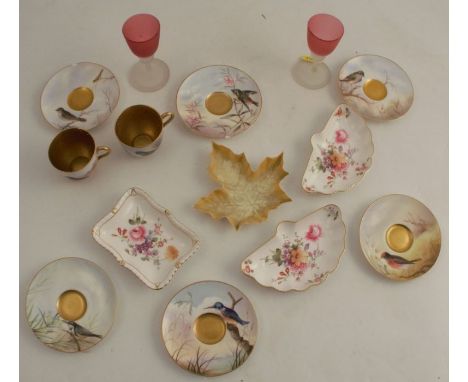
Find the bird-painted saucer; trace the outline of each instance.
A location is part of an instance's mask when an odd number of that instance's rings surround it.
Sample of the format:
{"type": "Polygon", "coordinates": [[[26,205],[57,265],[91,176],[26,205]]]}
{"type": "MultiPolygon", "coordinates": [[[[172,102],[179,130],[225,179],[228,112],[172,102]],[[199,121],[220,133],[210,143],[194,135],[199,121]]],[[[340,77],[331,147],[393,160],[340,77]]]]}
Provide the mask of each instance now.
{"type": "Polygon", "coordinates": [[[213,139],[230,138],[248,129],[257,119],[262,107],[262,99],[259,87],[251,77],[241,70],[230,66],[222,65],[215,65],[201,68],[189,75],[182,83],[177,94],[177,110],[185,124],[192,132],[213,139]]]}
{"type": "Polygon", "coordinates": [[[251,254],[241,263],[241,269],[243,273],[253,278],[261,285],[274,288],[279,291],[284,292],[293,290],[302,291],[314,286],[319,285],[327,279],[328,275],[336,269],[345,248],[346,227],[342,219],[341,212],[338,206],[330,204],[315,211],[296,222],[284,221],[278,225],[274,236],[251,254]]]}
{"type": "Polygon", "coordinates": [[[419,201],[409,196],[397,194],[391,194],[378,199],[369,206],[362,217],[360,228],[360,241],[362,250],[367,260],[376,271],[388,278],[395,280],[407,280],[415,278],[424,274],[433,266],[439,256],[441,245],[441,232],[438,222],[430,210],[419,201]]]}
{"type": "Polygon", "coordinates": [[[133,187],[124,194],[109,214],[108,214],[96,224],[92,231],[94,239],[102,246],[113,254],[117,261],[132,272],[151,289],[160,289],[167,285],[184,262],[190,258],[199,248],[199,240],[192,231],[174,218],[170,211],[154,202],[148,194],[137,187],[133,187]]]}
{"type": "Polygon", "coordinates": [[[99,342],[111,329],[114,317],[116,302],[116,295],[113,284],[105,272],[94,263],[85,259],[73,257],[69,257],[56,260],[48,264],[39,271],[30,283],[26,298],[26,317],[29,325],[36,337],[44,344],[56,350],[70,353],[87,350],[99,342]]]}
{"type": "Polygon", "coordinates": [[[117,80],[110,70],[101,65],[88,62],[79,62],[63,68],[49,79],[43,90],[41,97],[41,110],[46,120],[54,127],[60,130],[72,127],[89,130],[103,123],[109,116],[117,105],[120,92],[117,80]]]}
{"type": "Polygon", "coordinates": [[[412,105],[414,94],[413,87],[410,78],[402,68],[394,62],[384,57],[373,55],[360,55],[352,58],[343,65],[339,72],[338,79],[338,85],[345,102],[355,111],[366,119],[377,120],[386,120],[398,118],[407,112],[412,105]]]}
{"type": "Polygon", "coordinates": [[[323,130],[319,133],[313,135],[311,139],[312,153],[302,180],[302,185],[305,191],[327,194],[348,190],[359,182],[370,168],[372,163],[372,158],[374,150],[371,133],[365,120],[343,103],[336,108],[323,130]]]}
{"type": "Polygon", "coordinates": [[[235,287],[219,281],[203,281],[189,285],[178,292],[167,305],[162,322],[162,337],[169,355],[181,367],[195,374],[206,376],[215,376],[227,373],[241,366],[247,359],[255,346],[257,335],[257,318],[253,306],[245,295],[235,287]]]}

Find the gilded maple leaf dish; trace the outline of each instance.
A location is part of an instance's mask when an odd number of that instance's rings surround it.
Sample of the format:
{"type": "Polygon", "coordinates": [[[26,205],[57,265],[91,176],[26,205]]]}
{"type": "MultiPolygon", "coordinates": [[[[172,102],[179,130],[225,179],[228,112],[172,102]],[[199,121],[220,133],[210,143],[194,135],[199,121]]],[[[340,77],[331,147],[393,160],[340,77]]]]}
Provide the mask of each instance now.
{"type": "Polygon", "coordinates": [[[110,213],[97,223],[93,229],[93,237],[100,245],[111,252],[119,263],[131,271],[151,289],[160,289],[167,285],[184,262],[190,258],[199,248],[199,240],[192,231],[174,218],[170,211],[154,202],[147,193],[137,187],[133,187],[124,194],[110,213]]]}
{"type": "Polygon", "coordinates": [[[339,72],[338,79],[338,85],[345,102],[355,111],[366,119],[377,120],[384,120],[395,119],[405,114],[410,108],[412,104],[414,96],[414,91],[410,78],[402,68],[394,62],[384,57],[373,55],[360,55],[352,58],[343,65],[339,72]]]}
{"type": "Polygon", "coordinates": [[[242,365],[252,353],[257,337],[257,319],[255,311],[251,303],[243,293],[231,285],[217,281],[202,281],[190,285],[184,288],[173,297],[167,306],[162,321],[162,337],[168,353],[179,366],[195,374],[206,376],[215,376],[224,374],[234,370],[242,365]]]}
{"type": "Polygon", "coordinates": [[[258,117],[261,111],[262,99],[259,87],[251,77],[240,69],[224,65],[214,65],[201,68],[189,75],[182,83],[177,94],[177,110],[185,125],[193,132],[199,135],[213,139],[230,138],[250,128],[258,117]]]}
{"type": "Polygon", "coordinates": [[[296,222],[284,221],[279,224],[273,237],[250,255],[242,262],[241,269],[243,273],[253,278],[260,284],[284,292],[293,290],[302,291],[314,286],[320,285],[337,267],[345,248],[346,227],[342,219],[341,212],[338,206],[331,204],[317,210],[296,222]]]}
{"type": "Polygon", "coordinates": [[[62,69],[50,78],[43,90],[41,97],[41,110],[46,120],[55,128],[61,130],[72,127],[89,130],[103,123],[110,115],[117,105],[120,92],[117,80],[110,70],[99,64],[87,62],[80,62],[68,66],[62,69]]]}
{"type": "Polygon", "coordinates": [[[26,317],[28,324],[35,335],[43,344],[55,350],[70,353],[88,350],[102,340],[111,329],[114,318],[116,303],[116,294],[113,284],[105,272],[93,262],[81,258],[69,257],[56,260],[43,267],[34,277],[29,286],[26,298],[26,317]]]}
{"type": "Polygon", "coordinates": [[[360,227],[360,241],[362,250],[370,265],[379,273],[392,280],[409,280],[425,274],[434,264],[439,256],[441,245],[441,232],[438,222],[430,210],[419,201],[409,196],[397,194],[391,194],[378,199],[369,206],[363,215],[360,227]]]}
{"type": "Polygon", "coordinates": [[[317,192],[325,194],[330,194],[341,191],[345,191],[357,184],[371,167],[374,149],[371,133],[365,120],[343,103],[337,107],[321,132],[313,135],[311,139],[312,153],[301,184],[306,192],[317,192]]]}
{"type": "Polygon", "coordinates": [[[269,211],[286,202],[291,201],[287,194],[281,189],[279,183],[288,174],[283,168],[283,153],[273,158],[266,157],[254,172],[245,158],[245,154],[236,154],[224,146],[213,143],[209,171],[211,178],[222,186],[208,195],[199,199],[194,207],[200,211],[208,214],[214,219],[226,218],[237,231],[241,225],[259,223],[267,219],[269,211]]]}

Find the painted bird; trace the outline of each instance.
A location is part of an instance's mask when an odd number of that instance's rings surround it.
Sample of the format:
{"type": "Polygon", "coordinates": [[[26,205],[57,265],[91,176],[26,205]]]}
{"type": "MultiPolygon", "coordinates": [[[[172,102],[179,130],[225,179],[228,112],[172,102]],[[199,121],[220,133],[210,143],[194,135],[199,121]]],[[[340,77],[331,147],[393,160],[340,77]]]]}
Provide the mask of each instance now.
{"type": "Polygon", "coordinates": [[[72,328],[70,328],[74,335],[76,336],[89,337],[93,337],[102,338],[102,336],[97,334],[92,333],[92,332],[80,325],[73,321],[66,321],[70,326],[72,328]]]}
{"type": "Polygon", "coordinates": [[[251,97],[250,95],[257,94],[257,92],[256,91],[248,90],[242,90],[235,88],[230,90],[235,94],[235,95],[240,102],[250,111],[248,104],[253,104],[258,107],[258,102],[254,101],[251,97]]]}
{"type": "Polygon", "coordinates": [[[242,320],[234,309],[229,308],[225,306],[220,302],[216,302],[214,305],[206,308],[204,309],[215,309],[219,310],[221,314],[224,318],[232,320],[240,324],[241,325],[245,325],[249,323],[249,321],[242,320]]]}
{"type": "Polygon", "coordinates": [[[411,265],[420,260],[422,260],[420,258],[413,260],[408,260],[402,257],[394,255],[392,255],[386,252],[383,252],[381,256],[382,259],[386,260],[389,266],[395,269],[399,269],[401,266],[406,265],[411,265]]]}
{"type": "Polygon", "coordinates": [[[346,82],[354,84],[360,82],[364,76],[364,72],[361,70],[360,70],[350,74],[343,79],[340,79],[341,82],[346,82]]]}
{"type": "Polygon", "coordinates": [[[83,117],[78,117],[69,112],[63,108],[61,107],[60,107],[55,110],[59,113],[60,117],[66,120],[73,121],[86,122],[86,119],[82,118],[83,117]]]}

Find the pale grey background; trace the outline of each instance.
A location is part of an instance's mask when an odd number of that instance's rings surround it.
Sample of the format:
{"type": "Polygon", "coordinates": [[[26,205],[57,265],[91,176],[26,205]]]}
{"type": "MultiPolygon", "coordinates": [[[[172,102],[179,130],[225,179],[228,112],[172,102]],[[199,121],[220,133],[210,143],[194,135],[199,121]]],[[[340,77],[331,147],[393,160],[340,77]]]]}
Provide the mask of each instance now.
{"type": "Polygon", "coordinates": [[[62,354],[47,348],[34,338],[26,323],[23,308],[20,313],[21,381],[190,381],[200,379],[179,368],[167,355],[160,337],[160,323],[165,304],[183,286],[202,279],[217,279],[234,284],[249,296],[257,311],[260,326],[257,346],[247,363],[218,381],[433,381],[448,380],[448,4],[444,1],[253,1],[119,1],[33,0],[21,2],[20,39],[21,44],[20,83],[20,296],[22,309],[28,282],[39,268],[58,257],[78,256],[93,260],[107,271],[115,284],[120,299],[114,327],[103,342],[85,354],[62,354]],[[124,107],[138,103],[150,104],[160,111],[175,111],[175,97],[179,84],[190,72],[205,65],[226,63],[246,70],[258,83],[263,93],[264,107],[256,124],[248,131],[225,143],[236,152],[244,151],[254,167],[265,157],[284,151],[285,167],[290,174],[281,184],[293,200],[272,212],[266,222],[235,231],[225,222],[215,221],[191,208],[196,199],[216,187],[207,174],[210,142],[187,131],[178,117],[167,128],[162,146],[154,156],[137,160],[124,153],[113,134],[113,124],[124,107]],[[324,11],[337,15],[345,25],[345,37],[327,61],[335,77],[341,64],[357,53],[381,54],[399,63],[413,79],[416,100],[407,115],[398,120],[382,124],[370,123],[375,143],[374,165],[369,173],[354,190],[331,196],[313,196],[302,191],[301,180],[310,152],[310,136],[321,129],[340,100],[334,83],[319,91],[304,90],[293,81],[289,71],[298,55],[307,53],[306,24],[309,15],[324,11]],[[39,105],[41,91],[48,78],[61,67],[79,61],[94,61],[110,68],[121,83],[121,98],[115,111],[105,124],[91,131],[98,144],[112,145],[113,154],[100,162],[92,177],[78,182],[59,177],[47,161],[47,147],[56,132],[41,116],[39,105]],[[202,242],[200,252],[185,265],[169,286],[159,292],[149,289],[92,239],[91,227],[110,210],[123,193],[131,186],[140,186],[198,234],[202,242]],[[348,230],[347,250],[337,271],[321,286],[304,292],[283,294],[260,286],[239,272],[240,261],[272,235],[277,223],[284,219],[297,219],[330,202],[340,205],[348,230]],[[359,221],[366,205],[386,193],[404,193],[416,197],[429,206],[439,220],[444,237],[440,258],[429,274],[409,282],[392,282],[375,273],[361,253],[358,240],[359,221]],[[161,42],[157,55],[171,67],[171,80],[162,91],[145,95],[130,88],[125,75],[135,60],[122,38],[121,25],[128,16],[141,11],[155,13],[162,22],[161,42]]]}

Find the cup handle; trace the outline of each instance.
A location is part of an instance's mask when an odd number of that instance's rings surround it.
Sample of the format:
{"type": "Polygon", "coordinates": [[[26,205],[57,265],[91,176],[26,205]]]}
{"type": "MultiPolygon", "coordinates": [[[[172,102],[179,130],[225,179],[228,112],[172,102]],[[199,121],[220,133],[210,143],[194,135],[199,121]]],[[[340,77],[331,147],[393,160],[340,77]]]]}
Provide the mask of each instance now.
{"type": "Polygon", "coordinates": [[[161,114],[162,123],[163,127],[167,125],[170,121],[171,122],[174,117],[174,113],[170,112],[165,112],[161,114]]]}
{"type": "Polygon", "coordinates": [[[98,146],[96,152],[97,152],[97,156],[98,160],[110,154],[111,152],[111,148],[107,146],[98,146]]]}

